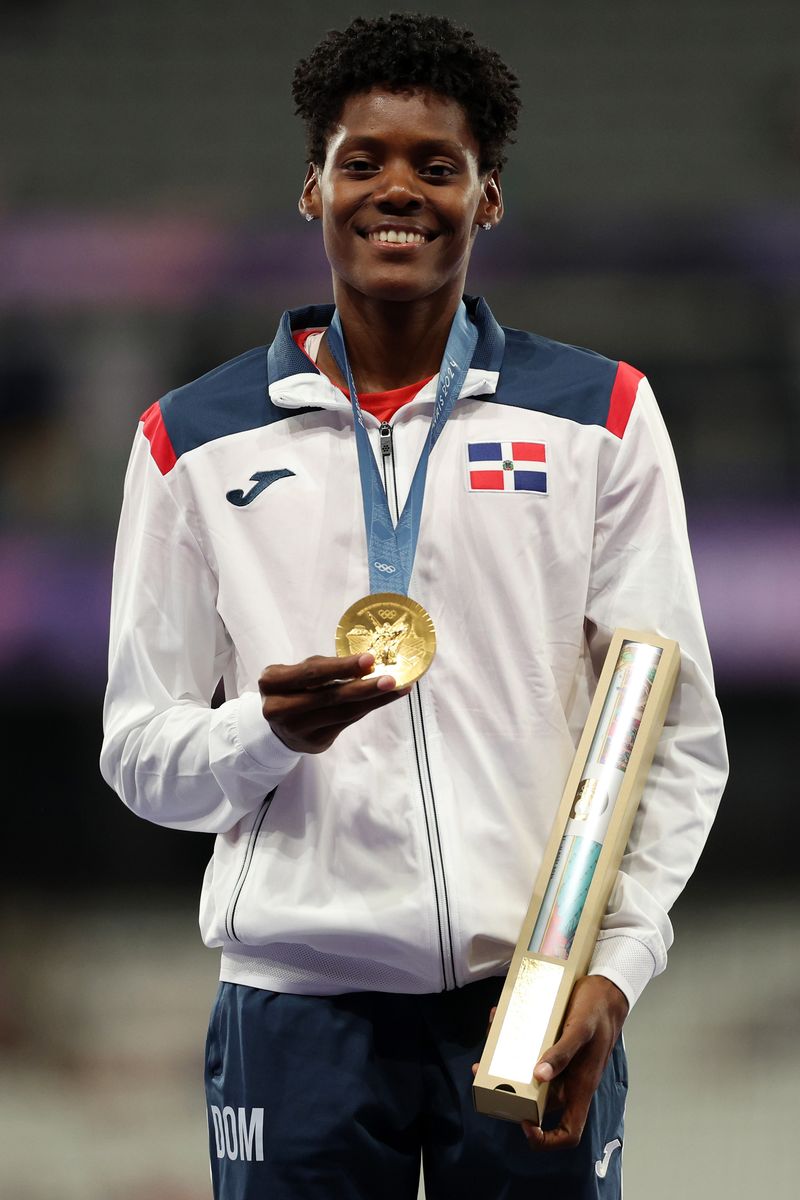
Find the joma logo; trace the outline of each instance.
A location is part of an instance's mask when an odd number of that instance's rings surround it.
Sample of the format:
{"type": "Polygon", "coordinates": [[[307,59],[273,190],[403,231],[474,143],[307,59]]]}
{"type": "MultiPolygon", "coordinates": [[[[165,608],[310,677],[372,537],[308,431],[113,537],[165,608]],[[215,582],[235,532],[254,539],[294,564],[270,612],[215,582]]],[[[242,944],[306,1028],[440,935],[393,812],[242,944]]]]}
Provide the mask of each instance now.
{"type": "Polygon", "coordinates": [[[226,493],[226,499],[232,504],[238,507],[243,507],[249,505],[268,487],[280,479],[296,476],[293,471],[284,468],[275,470],[258,471],[251,475],[250,479],[255,485],[245,494],[242,489],[234,489],[226,493]]]}
{"type": "Polygon", "coordinates": [[[263,1134],[264,1107],[250,1109],[250,1118],[248,1124],[247,1109],[243,1107],[234,1108],[227,1106],[221,1109],[217,1106],[211,1104],[210,1111],[214,1130],[217,1157],[221,1159],[225,1157],[232,1160],[264,1161],[263,1134]]]}

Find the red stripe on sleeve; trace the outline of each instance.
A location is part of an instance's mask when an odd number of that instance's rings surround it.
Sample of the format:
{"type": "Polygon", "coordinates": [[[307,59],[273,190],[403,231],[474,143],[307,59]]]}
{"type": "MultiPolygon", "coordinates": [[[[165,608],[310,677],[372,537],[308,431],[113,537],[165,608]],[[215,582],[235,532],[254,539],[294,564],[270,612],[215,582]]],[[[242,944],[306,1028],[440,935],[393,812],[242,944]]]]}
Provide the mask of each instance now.
{"type": "Polygon", "coordinates": [[[624,434],[643,374],[628,364],[620,361],[617,371],[610,399],[606,428],[621,439],[624,434]]]}
{"type": "Polygon", "coordinates": [[[166,429],[164,425],[159,402],[155,402],[142,416],[143,431],[150,443],[152,456],[162,474],[166,475],[176,463],[177,457],[166,429]]]}
{"type": "Polygon", "coordinates": [[[516,461],[523,461],[546,462],[546,456],[545,445],[540,443],[512,442],[512,458],[516,461]]]}

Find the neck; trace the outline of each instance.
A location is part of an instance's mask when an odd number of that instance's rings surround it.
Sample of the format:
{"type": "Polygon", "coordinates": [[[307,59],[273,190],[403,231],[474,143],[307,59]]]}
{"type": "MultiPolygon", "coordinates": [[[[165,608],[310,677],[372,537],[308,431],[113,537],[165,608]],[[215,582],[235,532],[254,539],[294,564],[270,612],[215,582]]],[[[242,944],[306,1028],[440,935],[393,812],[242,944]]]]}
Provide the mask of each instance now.
{"type": "MultiPolygon", "coordinates": [[[[381,392],[409,385],[438,373],[454,315],[461,298],[461,290],[445,300],[439,293],[414,302],[380,301],[335,286],[334,293],[345,337],[348,359],[358,393],[381,392]]],[[[346,385],[323,340],[318,360],[319,368],[346,390],[346,385]]]]}

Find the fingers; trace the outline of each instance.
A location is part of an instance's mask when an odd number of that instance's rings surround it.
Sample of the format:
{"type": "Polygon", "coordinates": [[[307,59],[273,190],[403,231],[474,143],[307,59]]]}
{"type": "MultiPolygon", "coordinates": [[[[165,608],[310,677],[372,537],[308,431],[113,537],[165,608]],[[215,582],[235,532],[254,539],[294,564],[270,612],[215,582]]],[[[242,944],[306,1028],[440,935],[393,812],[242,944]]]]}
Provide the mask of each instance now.
{"type": "MultiPolygon", "coordinates": [[[[523,1121],[523,1130],[531,1148],[537,1152],[577,1146],[582,1135],[593,1096],[598,1086],[617,1035],[613,1024],[606,1020],[598,1020],[595,1012],[587,1016],[588,1007],[582,1010],[580,1000],[568,1017],[561,1037],[541,1058],[534,1071],[534,1077],[543,1082],[552,1082],[548,1092],[546,1111],[555,1121],[554,1127],[545,1129],[523,1121]]],[[[595,989],[583,988],[584,993],[589,994],[595,989]]]]}
{"type": "Polygon", "coordinates": [[[534,1069],[534,1078],[542,1082],[549,1082],[562,1073],[583,1047],[591,1040],[593,1032],[589,1026],[581,1022],[566,1026],[561,1037],[541,1058],[534,1069]]]}
{"type": "Polygon", "coordinates": [[[290,748],[299,752],[318,753],[326,750],[343,730],[371,712],[409,694],[410,687],[398,688],[392,675],[372,675],[375,659],[370,653],[343,658],[314,656],[294,665],[272,664],[262,674],[259,681],[263,715],[276,735],[290,748]]]}
{"type": "Polygon", "coordinates": [[[581,1052],[598,1038],[606,1058],[617,1037],[625,1014],[616,1015],[616,999],[618,995],[627,1010],[627,1001],[612,983],[600,976],[579,978],[572,992],[560,1038],[541,1057],[534,1071],[534,1078],[546,1083],[558,1077],[581,1052]]]}
{"type": "Polygon", "coordinates": [[[527,1120],[522,1121],[522,1129],[530,1148],[536,1152],[578,1146],[588,1115],[594,1088],[579,1088],[577,1093],[567,1097],[557,1081],[546,1095],[545,1113],[540,1116],[540,1125],[527,1120]]]}
{"type": "Polygon", "coordinates": [[[540,1127],[526,1121],[521,1124],[530,1148],[535,1151],[548,1151],[560,1149],[574,1148],[579,1144],[585,1123],[586,1115],[583,1119],[577,1121],[573,1126],[572,1119],[565,1116],[557,1126],[551,1129],[544,1130],[540,1127]]]}
{"type": "Polygon", "coordinates": [[[574,1147],[578,1145],[587,1119],[590,1105],[598,1080],[587,1077],[580,1053],[584,1043],[575,1051],[571,1045],[564,1046],[560,1040],[540,1061],[534,1072],[534,1077],[544,1083],[553,1081],[547,1093],[546,1112],[552,1117],[558,1115],[558,1122],[551,1128],[545,1129],[528,1121],[522,1121],[523,1131],[532,1150],[542,1151],[574,1147]]]}
{"type": "Polygon", "coordinates": [[[398,689],[393,686],[390,690],[372,690],[365,695],[358,696],[344,695],[317,703],[310,698],[300,697],[282,700],[280,709],[270,709],[272,721],[278,716],[283,721],[291,720],[292,728],[298,733],[307,733],[314,730],[325,731],[336,737],[340,731],[371,712],[408,695],[410,688],[398,689]]]}
{"type": "MultiPolygon", "coordinates": [[[[371,671],[375,660],[371,653],[346,657],[312,656],[300,663],[291,665],[275,664],[266,668],[258,682],[262,694],[284,695],[293,694],[299,691],[323,688],[340,681],[360,679],[371,671]]],[[[392,677],[383,675],[376,678],[383,680],[392,677]]]]}
{"type": "MultiPolygon", "coordinates": [[[[553,1081],[548,1090],[547,1111],[551,1118],[559,1117],[553,1128],[543,1129],[529,1121],[522,1121],[522,1129],[532,1151],[543,1151],[577,1146],[583,1133],[591,1102],[602,1072],[602,1063],[598,1072],[598,1048],[593,1046],[594,1034],[592,1023],[581,1019],[568,1018],[560,1039],[539,1059],[533,1076],[542,1083],[553,1081]]],[[[489,1028],[494,1020],[497,1010],[495,1006],[489,1013],[489,1028]]],[[[480,1065],[476,1063],[471,1065],[474,1078],[480,1065]]]]}
{"type": "MultiPolygon", "coordinates": [[[[529,1121],[522,1121],[521,1126],[530,1147],[535,1152],[577,1147],[583,1133],[592,1101],[628,1011],[628,1001],[617,986],[603,976],[590,976],[579,979],[572,992],[561,1036],[540,1058],[534,1070],[534,1079],[547,1085],[544,1128],[529,1121]]],[[[491,1010],[490,1026],[496,1011],[491,1010]]],[[[473,1076],[479,1067],[475,1064],[473,1076]]]]}
{"type": "Polygon", "coordinates": [[[272,691],[266,671],[259,682],[265,716],[269,719],[290,720],[303,727],[306,716],[310,716],[321,727],[354,720],[385,701],[407,693],[409,688],[397,689],[395,678],[389,676],[332,683],[323,686],[293,691],[272,691]]]}
{"type": "MultiPolygon", "coordinates": [[[[592,1098],[596,1089],[596,1082],[587,1078],[571,1081],[571,1085],[559,1096],[563,1104],[556,1124],[546,1129],[527,1121],[522,1121],[522,1128],[531,1149],[535,1151],[544,1151],[569,1148],[573,1148],[579,1144],[587,1120],[592,1098]]],[[[551,1102],[552,1096],[548,1094],[547,1111],[549,1115],[553,1113],[551,1102]]]]}
{"type": "Polygon", "coordinates": [[[265,716],[269,722],[288,720],[303,728],[305,714],[315,715],[321,727],[356,720],[387,694],[396,692],[396,681],[390,674],[363,678],[373,669],[374,657],[366,654],[343,659],[317,656],[291,666],[275,665],[268,667],[258,680],[265,716]],[[358,712],[346,712],[349,705],[359,708],[358,712]],[[332,710],[328,715],[321,712],[326,709],[332,710]]]}

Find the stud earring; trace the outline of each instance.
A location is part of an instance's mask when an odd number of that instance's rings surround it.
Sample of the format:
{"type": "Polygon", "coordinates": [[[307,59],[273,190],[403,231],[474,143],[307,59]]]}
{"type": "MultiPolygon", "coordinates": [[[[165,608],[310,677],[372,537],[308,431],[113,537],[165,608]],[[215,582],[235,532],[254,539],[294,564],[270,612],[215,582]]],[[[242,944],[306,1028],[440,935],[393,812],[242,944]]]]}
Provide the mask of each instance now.
{"type": "Polygon", "coordinates": [[[492,223],[487,221],[480,226],[485,231],[492,231],[493,227],[492,223]]]}
{"type": "Polygon", "coordinates": [[[311,222],[315,219],[313,215],[310,213],[306,213],[304,214],[306,222],[311,222]]]}

